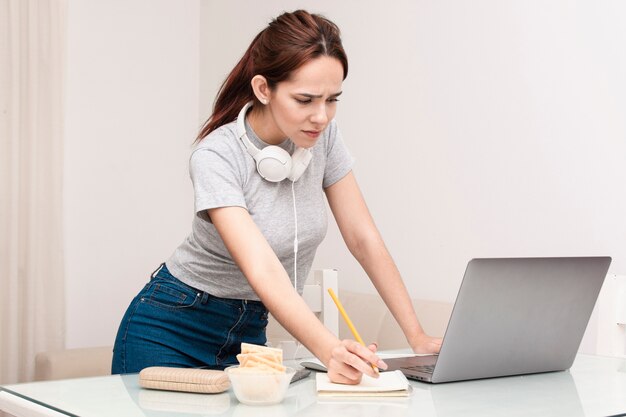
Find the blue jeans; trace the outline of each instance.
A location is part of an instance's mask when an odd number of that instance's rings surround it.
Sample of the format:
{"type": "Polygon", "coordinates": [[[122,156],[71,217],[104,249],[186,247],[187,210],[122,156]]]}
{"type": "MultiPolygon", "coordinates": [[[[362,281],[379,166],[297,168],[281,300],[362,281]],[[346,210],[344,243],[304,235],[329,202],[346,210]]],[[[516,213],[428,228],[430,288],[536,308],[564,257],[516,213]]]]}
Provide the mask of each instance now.
{"type": "Polygon", "coordinates": [[[135,373],[148,366],[160,366],[222,369],[237,362],[236,358],[242,342],[264,345],[266,341],[265,328],[267,324],[268,311],[260,301],[228,299],[218,298],[185,284],[171,274],[163,263],[146,285],[132,301],[123,318],[116,337],[112,365],[112,374],[135,373]]]}

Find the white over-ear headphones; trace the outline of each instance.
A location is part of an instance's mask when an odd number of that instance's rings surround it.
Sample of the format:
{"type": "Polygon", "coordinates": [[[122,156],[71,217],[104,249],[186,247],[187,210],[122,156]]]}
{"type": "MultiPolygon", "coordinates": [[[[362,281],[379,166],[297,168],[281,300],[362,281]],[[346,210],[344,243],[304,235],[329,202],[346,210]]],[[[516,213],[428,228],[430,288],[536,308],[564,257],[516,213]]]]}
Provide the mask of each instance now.
{"type": "Polygon", "coordinates": [[[246,114],[249,108],[254,104],[251,100],[243,107],[238,116],[237,121],[237,135],[242,141],[248,152],[255,160],[258,173],[265,179],[271,182],[279,182],[287,178],[293,182],[297,181],[305,171],[312,158],[312,154],[308,149],[297,147],[292,155],[280,147],[273,145],[267,146],[260,150],[251,142],[247,136],[244,123],[246,114]]]}

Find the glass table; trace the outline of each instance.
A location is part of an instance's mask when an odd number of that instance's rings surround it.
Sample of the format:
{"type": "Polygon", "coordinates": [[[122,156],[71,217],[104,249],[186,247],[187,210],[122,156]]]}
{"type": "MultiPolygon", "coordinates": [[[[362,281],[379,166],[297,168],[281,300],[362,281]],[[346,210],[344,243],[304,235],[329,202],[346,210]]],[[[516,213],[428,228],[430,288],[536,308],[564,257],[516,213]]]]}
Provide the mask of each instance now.
{"type": "Polygon", "coordinates": [[[19,384],[3,386],[0,392],[0,408],[17,416],[86,416],[101,417],[166,416],[170,417],[195,416],[325,416],[419,416],[423,417],[474,416],[612,416],[626,413],[626,359],[593,356],[579,354],[569,371],[431,385],[426,383],[412,381],[412,392],[409,398],[338,398],[316,397],[314,374],[305,379],[292,384],[285,399],[281,404],[263,407],[246,406],[238,402],[231,390],[221,394],[197,394],[147,390],[139,387],[137,374],[122,375],[19,384]]]}

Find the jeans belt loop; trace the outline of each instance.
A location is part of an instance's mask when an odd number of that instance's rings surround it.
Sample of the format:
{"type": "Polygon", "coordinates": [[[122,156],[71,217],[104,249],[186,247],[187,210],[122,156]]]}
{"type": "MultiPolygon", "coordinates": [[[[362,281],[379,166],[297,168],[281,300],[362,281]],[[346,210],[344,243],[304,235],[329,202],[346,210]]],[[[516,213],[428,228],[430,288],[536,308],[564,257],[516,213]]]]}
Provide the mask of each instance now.
{"type": "Polygon", "coordinates": [[[165,265],[165,263],[161,263],[157,269],[151,274],[151,279],[155,278],[155,277],[161,270],[165,265]]]}

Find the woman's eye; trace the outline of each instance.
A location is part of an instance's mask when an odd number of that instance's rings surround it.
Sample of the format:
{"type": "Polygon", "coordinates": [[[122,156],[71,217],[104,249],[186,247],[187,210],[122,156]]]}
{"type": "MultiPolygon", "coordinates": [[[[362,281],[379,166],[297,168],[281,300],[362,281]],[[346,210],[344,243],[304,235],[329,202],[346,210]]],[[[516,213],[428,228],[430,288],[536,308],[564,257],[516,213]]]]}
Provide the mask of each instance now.
{"type": "MultiPolygon", "coordinates": [[[[303,99],[295,98],[296,101],[301,104],[308,104],[312,103],[312,99],[303,99]]],[[[339,99],[337,98],[331,98],[327,99],[328,104],[329,103],[334,103],[339,101],[339,99]]]]}

